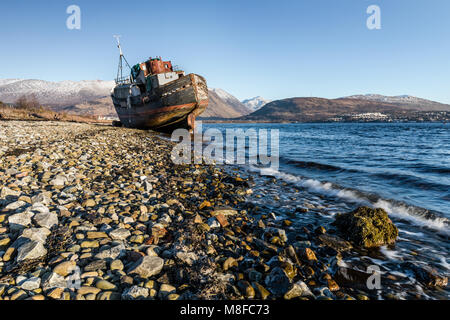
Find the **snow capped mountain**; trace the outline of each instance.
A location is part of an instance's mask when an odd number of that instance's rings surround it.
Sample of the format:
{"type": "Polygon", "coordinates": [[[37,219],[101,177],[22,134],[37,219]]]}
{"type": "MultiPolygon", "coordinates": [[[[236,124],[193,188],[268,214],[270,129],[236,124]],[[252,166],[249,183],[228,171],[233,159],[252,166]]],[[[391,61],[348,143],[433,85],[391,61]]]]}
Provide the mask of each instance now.
{"type": "Polygon", "coordinates": [[[404,109],[413,109],[423,111],[436,111],[449,110],[449,105],[444,104],[434,101],[416,97],[410,95],[388,96],[381,95],[377,94],[366,94],[364,95],[353,95],[348,97],[344,97],[344,99],[351,99],[373,101],[383,103],[387,103],[392,104],[404,109]]]}
{"type": "Polygon", "coordinates": [[[408,95],[391,96],[387,96],[376,94],[367,94],[363,95],[354,95],[344,98],[357,99],[385,102],[390,103],[403,103],[401,104],[408,103],[416,104],[419,103],[430,103],[431,101],[412,96],[408,95]]]}
{"type": "Polygon", "coordinates": [[[53,106],[63,106],[76,104],[101,98],[109,95],[111,90],[114,86],[114,81],[91,80],[75,81],[66,81],[54,82],[32,79],[0,79],[0,101],[9,103],[13,103],[22,96],[29,96],[34,95],[41,104],[53,106]]]}
{"type": "Polygon", "coordinates": [[[215,93],[222,99],[226,101],[231,101],[236,102],[234,101],[239,101],[239,100],[229,93],[223,90],[224,89],[216,88],[210,88],[210,92],[211,91],[215,93]]]}
{"type": "Polygon", "coordinates": [[[208,107],[202,116],[206,117],[210,117],[219,116],[214,112],[220,110],[220,117],[229,118],[236,117],[248,114],[252,112],[251,110],[235,97],[222,89],[218,88],[209,88],[210,95],[209,98],[210,102],[208,107]]]}
{"type": "Polygon", "coordinates": [[[22,80],[20,79],[0,79],[0,87],[4,85],[5,85],[15,82],[22,80]]]}
{"type": "Polygon", "coordinates": [[[271,100],[267,100],[261,97],[262,96],[258,96],[256,97],[244,100],[241,102],[245,105],[253,112],[258,110],[268,103],[272,101],[271,100]]]}

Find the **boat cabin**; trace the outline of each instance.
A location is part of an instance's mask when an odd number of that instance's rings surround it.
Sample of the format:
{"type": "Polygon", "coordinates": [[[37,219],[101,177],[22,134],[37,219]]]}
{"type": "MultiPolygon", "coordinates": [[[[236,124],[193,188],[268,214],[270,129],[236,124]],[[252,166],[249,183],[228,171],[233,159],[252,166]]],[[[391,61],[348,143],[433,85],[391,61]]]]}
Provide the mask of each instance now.
{"type": "Polygon", "coordinates": [[[143,62],[132,67],[131,74],[133,81],[139,88],[142,93],[150,93],[152,90],[182,77],[185,75],[184,71],[178,70],[173,66],[171,61],[165,61],[160,57],[152,58],[150,57],[148,61],[143,62]]]}

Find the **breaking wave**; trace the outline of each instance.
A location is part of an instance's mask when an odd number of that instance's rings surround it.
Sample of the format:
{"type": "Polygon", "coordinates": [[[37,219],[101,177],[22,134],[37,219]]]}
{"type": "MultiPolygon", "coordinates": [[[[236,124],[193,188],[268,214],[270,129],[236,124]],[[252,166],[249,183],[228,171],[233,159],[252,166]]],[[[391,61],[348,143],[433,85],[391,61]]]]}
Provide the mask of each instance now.
{"type": "Polygon", "coordinates": [[[402,202],[388,199],[384,199],[375,194],[362,192],[358,190],[342,188],[338,185],[328,182],[324,182],[279,171],[268,168],[264,168],[250,167],[250,170],[260,172],[261,175],[272,176],[300,187],[306,188],[308,191],[342,199],[342,200],[361,205],[365,205],[373,207],[382,208],[391,216],[401,220],[405,220],[416,225],[433,229],[438,231],[442,234],[447,236],[450,235],[450,221],[446,218],[422,208],[409,205],[402,202]]]}

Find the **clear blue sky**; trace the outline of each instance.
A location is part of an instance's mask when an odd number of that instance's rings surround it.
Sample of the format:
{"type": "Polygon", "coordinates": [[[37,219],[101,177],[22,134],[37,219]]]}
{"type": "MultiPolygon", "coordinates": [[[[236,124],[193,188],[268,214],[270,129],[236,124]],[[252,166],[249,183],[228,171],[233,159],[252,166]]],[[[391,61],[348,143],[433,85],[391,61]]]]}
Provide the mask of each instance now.
{"type": "Polygon", "coordinates": [[[35,78],[54,81],[92,79],[110,80],[115,77],[118,55],[112,34],[120,34],[127,59],[132,65],[156,54],[171,60],[188,72],[193,72],[206,76],[209,86],[223,88],[241,99],[261,95],[269,100],[297,96],[315,96],[331,98],[354,94],[375,93],[390,95],[410,94],[443,102],[450,103],[450,0],[277,0],[237,0],[91,1],[78,0],[38,1],[0,1],[0,78],[35,78]],[[373,3],[381,7],[382,30],[368,30],[366,26],[367,7],[373,3]],[[81,30],[67,30],[66,25],[66,8],[74,3],[81,8],[81,30]]]}

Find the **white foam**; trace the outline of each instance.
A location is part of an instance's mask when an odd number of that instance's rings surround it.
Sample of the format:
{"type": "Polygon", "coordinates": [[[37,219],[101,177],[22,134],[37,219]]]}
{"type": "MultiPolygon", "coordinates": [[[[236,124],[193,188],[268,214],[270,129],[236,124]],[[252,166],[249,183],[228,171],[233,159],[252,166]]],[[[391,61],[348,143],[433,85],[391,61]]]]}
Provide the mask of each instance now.
{"type": "Polygon", "coordinates": [[[439,264],[448,270],[450,270],[450,265],[447,261],[446,257],[442,256],[439,256],[440,260],[440,263],[439,264]]]}
{"type": "Polygon", "coordinates": [[[375,207],[384,209],[388,214],[395,216],[401,219],[407,220],[417,225],[422,226],[428,227],[436,230],[446,235],[450,235],[450,231],[446,223],[448,220],[444,218],[427,219],[416,214],[414,208],[402,205],[395,205],[385,200],[380,199],[372,205],[375,207]]]}
{"type": "Polygon", "coordinates": [[[328,182],[322,182],[318,180],[312,179],[305,179],[301,177],[268,168],[263,169],[252,167],[252,171],[259,171],[263,175],[273,176],[288,182],[294,183],[298,186],[306,188],[311,191],[327,195],[328,196],[333,196],[345,199],[349,201],[356,202],[364,202],[368,205],[367,200],[363,199],[357,195],[354,191],[342,189],[338,189],[334,188],[332,183],[328,182]]]}
{"type": "Polygon", "coordinates": [[[420,226],[424,226],[436,230],[445,235],[450,235],[450,231],[448,225],[448,219],[442,218],[428,219],[419,215],[416,208],[399,204],[394,204],[387,200],[380,199],[375,202],[373,202],[351,190],[342,189],[338,189],[328,182],[323,182],[313,179],[308,179],[271,169],[272,168],[263,169],[254,167],[250,167],[250,171],[258,171],[262,175],[272,176],[305,188],[313,192],[320,193],[329,196],[337,197],[348,201],[383,209],[390,215],[394,216],[400,219],[406,220],[420,226]]]}
{"type": "Polygon", "coordinates": [[[405,230],[399,230],[399,232],[404,233],[408,235],[417,236],[415,237],[420,237],[424,236],[424,233],[418,232],[412,232],[405,230]]]}
{"type": "Polygon", "coordinates": [[[387,246],[381,246],[379,249],[385,256],[391,260],[396,260],[401,258],[401,255],[396,251],[388,249],[387,246]]]}

